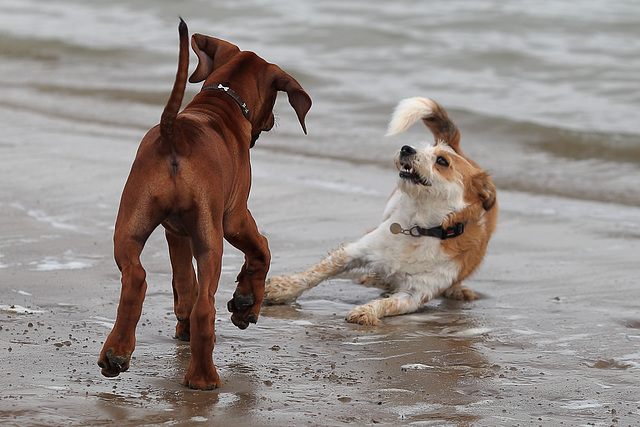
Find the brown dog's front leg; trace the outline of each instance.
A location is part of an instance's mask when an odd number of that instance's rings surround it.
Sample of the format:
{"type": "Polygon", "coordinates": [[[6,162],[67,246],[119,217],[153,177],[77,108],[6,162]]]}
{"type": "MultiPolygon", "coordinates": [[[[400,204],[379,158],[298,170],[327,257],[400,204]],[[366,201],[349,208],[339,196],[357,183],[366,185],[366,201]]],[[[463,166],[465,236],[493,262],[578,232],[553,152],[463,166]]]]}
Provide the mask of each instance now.
{"type": "Polygon", "coordinates": [[[255,295],[262,295],[264,287],[265,279],[257,277],[251,277],[256,274],[255,271],[247,267],[248,262],[246,260],[241,271],[237,277],[238,284],[232,299],[228,301],[227,306],[229,312],[232,313],[231,320],[239,329],[246,329],[250,323],[257,323],[258,315],[261,305],[262,297],[260,297],[260,303],[256,305],[256,299],[255,295]]]}
{"type": "Polygon", "coordinates": [[[250,323],[257,323],[264,295],[265,282],[270,263],[270,254],[267,239],[259,233],[254,220],[247,209],[243,220],[238,220],[238,216],[234,216],[235,220],[229,219],[225,225],[225,237],[231,244],[245,254],[245,262],[237,278],[237,287],[232,299],[228,302],[227,307],[232,314],[231,321],[240,329],[246,329],[250,323]]]}

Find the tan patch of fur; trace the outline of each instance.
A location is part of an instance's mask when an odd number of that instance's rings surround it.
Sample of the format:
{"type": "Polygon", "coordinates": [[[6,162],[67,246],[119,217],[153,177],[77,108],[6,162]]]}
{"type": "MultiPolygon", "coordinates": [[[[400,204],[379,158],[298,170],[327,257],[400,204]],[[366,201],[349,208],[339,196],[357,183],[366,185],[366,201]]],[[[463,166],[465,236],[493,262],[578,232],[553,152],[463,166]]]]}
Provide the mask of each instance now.
{"type": "Polygon", "coordinates": [[[445,298],[456,300],[465,301],[471,301],[479,298],[478,295],[469,288],[460,284],[461,283],[456,283],[442,293],[445,298]]]}
{"type": "Polygon", "coordinates": [[[456,281],[460,282],[472,274],[480,264],[484,257],[489,240],[496,226],[498,210],[495,198],[495,188],[486,172],[474,168],[476,172],[464,175],[465,200],[469,205],[464,209],[451,215],[443,225],[446,228],[458,222],[466,222],[464,233],[456,238],[444,240],[441,244],[443,250],[454,258],[455,262],[462,267],[456,281]],[[490,203],[489,210],[484,208],[490,203]]]}

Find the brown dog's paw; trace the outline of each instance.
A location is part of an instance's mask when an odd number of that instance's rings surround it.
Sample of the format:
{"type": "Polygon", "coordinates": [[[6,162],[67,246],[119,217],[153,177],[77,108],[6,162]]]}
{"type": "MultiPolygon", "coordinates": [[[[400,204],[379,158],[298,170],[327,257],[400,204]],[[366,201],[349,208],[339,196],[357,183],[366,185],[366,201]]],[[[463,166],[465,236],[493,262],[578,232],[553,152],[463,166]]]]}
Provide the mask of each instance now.
{"type": "Polygon", "coordinates": [[[454,285],[449,288],[443,292],[443,297],[450,299],[464,301],[470,301],[480,298],[477,294],[467,287],[460,285],[454,285]]]}
{"type": "Polygon", "coordinates": [[[104,354],[98,361],[98,365],[102,368],[101,372],[103,376],[110,377],[115,377],[119,375],[119,373],[127,371],[129,367],[130,359],[130,355],[120,356],[114,354],[112,349],[108,349],[104,354]]]}
{"type": "Polygon", "coordinates": [[[250,294],[246,295],[242,295],[236,290],[233,295],[233,299],[229,301],[229,304],[232,304],[234,308],[233,312],[240,311],[245,311],[254,305],[255,301],[254,295],[250,293],[250,294]]]}
{"type": "Polygon", "coordinates": [[[214,372],[212,375],[206,376],[197,376],[192,378],[188,378],[188,373],[185,377],[182,383],[186,386],[192,389],[201,390],[212,390],[221,387],[221,382],[218,375],[214,372]]]}
{"type": "Polygon", "coordinates": [[[351,310],[346,317],[346,321],[350,323],[355,323],[363,325],[379,325],[381,322],[379,318],[373,313],[369,307],[365,306],[360,306],[351,310]]]}
{"type": "Polygon", "coordinates": [[[189,319],[185,320],[180,320],[177,322],[175,336],[174,334],[174,338],[183,341],[190,341],[190,323],[189,319]]]}
{"type": "Polygon", "coordinates": [[[241,329],[246,329],[250,323],[257,323],[258,318],[258,314],[251,311],[255,305],[255,299],[253,294],[242,295],[236,290],[234,293],[233,297],[227,304],[228,311],[232,313],[231,320],[234,325],[241,329]]]}

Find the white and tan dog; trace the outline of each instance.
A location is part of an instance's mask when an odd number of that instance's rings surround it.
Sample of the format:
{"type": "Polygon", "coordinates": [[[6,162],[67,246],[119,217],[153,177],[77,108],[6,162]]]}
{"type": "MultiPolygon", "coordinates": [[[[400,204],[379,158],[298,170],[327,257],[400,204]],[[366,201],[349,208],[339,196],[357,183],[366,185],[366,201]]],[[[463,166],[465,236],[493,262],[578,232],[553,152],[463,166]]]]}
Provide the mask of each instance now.
{"type": "Polygon", "coordinates": [[[356,242],[345,245],[329,254],[326,258],[312,268],[297,274],[274,277],[267,282],[264,301],[268,304],[281,304],[293,301],[305,291],[329,278],[355,271],[363,271],[368,274],[361,282],[378,286],[391,292],[388,297],[374,300],[353,309],[347,314],[347,321],[367,325],[377,325],[382,317],[414,312],[428,301],[441,294],[450,299],[469,300],[477,298],[475,293],[460,283],[473,273],[482,261],[497,219],[496,190],[488,174],[463,154],[459,147],[460,133],[444,109],[434,101],[422,98],[412,98],[399,102],[388,128],[388,135],[396,135],[403,132],[421,118],[435,136],[435,144],[419,150],[405,145],[396,154],[394,160],[399,172],[399,183],[387,202],[382,223],[356,242]]]}

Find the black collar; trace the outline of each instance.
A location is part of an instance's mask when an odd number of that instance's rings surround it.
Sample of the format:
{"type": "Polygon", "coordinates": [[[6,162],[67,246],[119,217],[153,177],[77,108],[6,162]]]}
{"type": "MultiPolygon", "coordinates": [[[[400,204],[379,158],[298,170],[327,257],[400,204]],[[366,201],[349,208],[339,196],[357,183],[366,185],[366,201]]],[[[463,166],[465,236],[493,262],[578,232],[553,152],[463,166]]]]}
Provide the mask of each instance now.
{"type": "Polygon", "coordinates": [[[459,222],[454,224],[450,227],[446,228],[439,226],[427,229],[416,225],[408,229],[403,229],[401,225],[397,223],[392,223],[390,227],[391,234],[402,234],[409,235],[413,237],[421,237],[423,236],[436,237],[442,240],[459,236],[464,233],[466,222],[459,222]]]}
{"type": "Polygon", "coordinates": [[[250,120],[249,114],[249,110],[246,104],[240,97],[240,96],[228,87],[221,84],[216,85],[208,85],[203,87],[200,91],[211,90],[216,90],[225,93],[231,97],[240,107],[244,116],[248,120],[250,120]]]}

